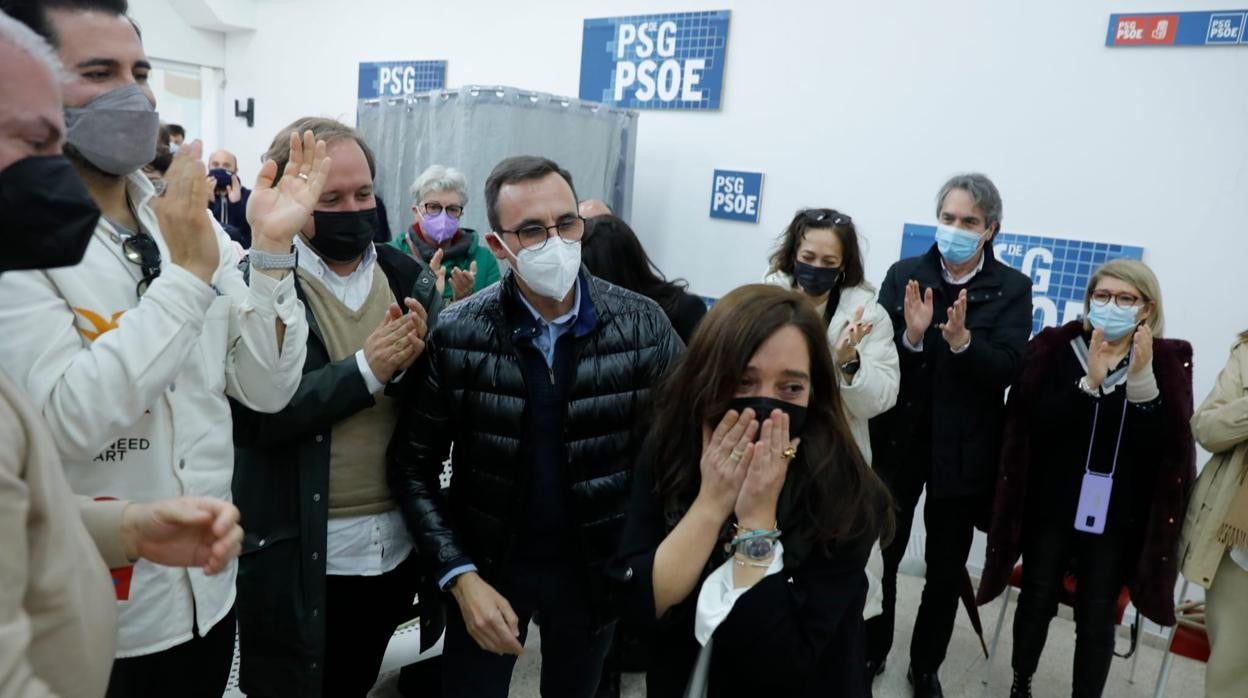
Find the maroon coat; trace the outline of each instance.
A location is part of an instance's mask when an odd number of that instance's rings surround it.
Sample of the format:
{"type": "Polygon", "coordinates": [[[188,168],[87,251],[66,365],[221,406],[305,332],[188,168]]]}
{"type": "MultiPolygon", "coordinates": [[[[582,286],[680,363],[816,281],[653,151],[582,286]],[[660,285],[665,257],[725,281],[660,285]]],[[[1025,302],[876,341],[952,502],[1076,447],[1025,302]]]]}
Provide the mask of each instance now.
{"type": "MultiPolygon", "coordinates": [[[[1195,447],[1189,424],[1193,413],[1191,345],[1183,340],[1154,339],[1153,368],[1162,397],[1164,435],[1158,453],[1157,473],[1140,556],[1127,578],[1132,601],[1144,616],[1164,626],[1175,623],[1173,594],[1178,572],[1178,544],[1191,484],[1195,481],[1195,447]]],[[[1022,375],[1009,394],[1001,462],[996,489],[985,564],[977,598],[980,605],[990,602],[1006,589],[1013,567],[1019,558],[1031,454],[1027,405],[1052,373],[1054,363],[1071,351],[1070,341],[1083,332],[1082,320],[1046,329],[1031,340],[1025,357],[1022,375]]]]}

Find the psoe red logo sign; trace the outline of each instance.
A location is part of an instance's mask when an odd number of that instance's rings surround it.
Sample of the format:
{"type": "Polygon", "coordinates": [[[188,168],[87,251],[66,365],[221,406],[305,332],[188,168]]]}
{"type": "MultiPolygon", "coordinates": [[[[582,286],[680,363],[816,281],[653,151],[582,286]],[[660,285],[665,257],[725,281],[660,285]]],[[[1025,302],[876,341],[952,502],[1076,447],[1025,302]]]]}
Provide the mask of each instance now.
{"type": "Polygon", "coordinates": [[[1119,17],[1115,36],[1114,45],[1174,44],[1179,19],[1178,15],[1144,15],[1119,17]]]}

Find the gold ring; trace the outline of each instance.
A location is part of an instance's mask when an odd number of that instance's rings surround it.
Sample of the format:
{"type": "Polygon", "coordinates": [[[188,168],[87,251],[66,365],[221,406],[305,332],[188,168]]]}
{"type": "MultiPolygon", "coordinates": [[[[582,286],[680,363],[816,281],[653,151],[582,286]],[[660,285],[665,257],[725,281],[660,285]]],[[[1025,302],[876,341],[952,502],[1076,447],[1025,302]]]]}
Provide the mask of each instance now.
{"type": "Polygon", "coordinates": [[[743,458],[743,454],[733,450],[727,457],[734,462],[739,462],[743,458]]]}
{"type": "Polygon", "coordinates": [[[782,451],[781,456],[786,460],[790,460],[795,457],[797,452],[797,448],[793,446],[790,446],[782,451]]]}

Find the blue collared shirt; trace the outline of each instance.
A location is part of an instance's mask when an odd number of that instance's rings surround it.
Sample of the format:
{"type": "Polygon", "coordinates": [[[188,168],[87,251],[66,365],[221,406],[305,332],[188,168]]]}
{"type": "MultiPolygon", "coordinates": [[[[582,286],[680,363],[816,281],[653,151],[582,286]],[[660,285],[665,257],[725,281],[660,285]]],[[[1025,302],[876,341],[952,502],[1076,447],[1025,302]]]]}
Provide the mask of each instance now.
{"type": "Polygon", "coordinates": [[[570,310],[549,322],[545,320],[522,293],[516,292],[525,308],[530,312],[541,328],[541,332],[533,339],[534,347],[540,351],[549,368],[553,368],[553,364],[556,346],[559,338],[573,329],[577,321],[581,308],[580,279],[574,285],[574,297],[572,306],[570,310]]]}

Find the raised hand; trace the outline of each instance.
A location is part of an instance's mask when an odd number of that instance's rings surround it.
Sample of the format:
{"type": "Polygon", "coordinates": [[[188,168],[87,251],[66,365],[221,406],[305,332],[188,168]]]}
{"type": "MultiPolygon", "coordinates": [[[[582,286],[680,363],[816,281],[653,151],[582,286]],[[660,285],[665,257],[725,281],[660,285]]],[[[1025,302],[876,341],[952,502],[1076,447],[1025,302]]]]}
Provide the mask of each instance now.
{"type": "Polygon", "coordinates": [[[1088,386],[1098,390],[1106,378],[1113,362],[1113,351],[1105,337],[1103,330],[1098,328],[1093,331],[1089,345],[1087,377],[1088,386]]]}
{"type": "Polygon", "coordinates": [[[174,497],[150,502],[128,504],[123,511],[121,532],[124,549],[131,560],[144,559],[161,565],[181,567],[201,567],[205,574],[212,575],[221,572],[240,553],[243,532],[239,524],[240,511],[233,505],[213,497],[174,497]]]}
{"type": "Polygon", "coordinates": [[[932,323],[934,311],[932,289],[928,288],[925,293],[921,294],[918,282],[912,279],[907,284],[904,302],[904,313],[906,325],[906,338],[912,346],[917,346],[932,323]]]}
{"type": "Polygon", "coordinates": [[[442,249],[438,249],[434,254],[430,261],[430,267],[435,275],[436,279],[435,283],[437,294],[441,295],[444,293],[446,281],[446,269],[442,264],[444,254],[442,249]]]}
{"type": "Polygon", "coordinates": [[[753,410],[748,408],[740,413],[729,409],[712,433],[710,426],[704,426],[702,454],[700,463],[701,483],[697,498],[705,501],[725,521],[734,510],[742,484],[748,471],[757,446],[753,442],[758,427],[753,410]]]}
{"type": "Polygon", "coordinates": [[[241,199],[241,193],[242,187],[240,182],[236,173],[231,175],[231,182],[227,190],[227,196],[230,203],[238,203],[241,199]]]}
{"type": "Polygon", "coordinates": [[[962,348],[971,340],[971,336],[965,325],[967,309],[967,291],[963,289],[954,303],[948,310],[946,322],[941,325],[942,336],[951,348],[956,349],[962,348]]]}
{"type": "Polygon", "coordinates": [[[1150,328],[1146,325],[1140,325],[1134,333],[1132,358],[1129,367],[1129,375],[1135,375],[1151,365],[1153,357],[1153,336],[1150,328]]]}
{"type": "Polygon", "coordinates": [[[153,202],[152,207],[159,223],[161,234],[169,249],[170,262],[185,269],[209,284],[220,262],[220,248],[207,206],[213,195],[213,179],[208,176],[201,160],[202,142],[196,139],[178,150],[165,176],[165,194],[153,202]]]}
{"type": "Polygon", "coordinates": [[[873,329],[873,323],[863,323],[862,319],[865,311],[865,306],[859,306],[856,310],[851,321],[843,331],[834,348],[836,363],[841,364],[849,362],[857,356],[857,346],[873,329]]]}
{"type": "Polygon", "coordinates": [[[288,253],[297,232],[302,228],[316,206],[332,163],[326,152],[325,142],[316,140],[311,130],[304,132],[302,140],[296,132],[290,135],[290,156],[280,181],[275,182],[277,175],[277,163],[271,160],[264,162],[247,205],[247,219],[253,231],[253,247],[279,255],[288,253]]]}
{"type": "Polygon", "coordinates": [[[472,294],[475,283],[475,279],[477,271],[477,262],[474,260],[467,271],[458,268],[453,270],[451,274],[451,281],[453,289],[453,300],[459,300],[472,294]]]}
{"type": "Polygon", "coordinates": [[[789,416],[781,410],[776,409],[763,423],[761,437],[755,448],[749,468],[740,490],[734,509],[739,525],[747,529],[771,529],[775,524],[778,499],[786,477],[789,464],[800,443],[800,439],[789,439],[789,416]]]}

